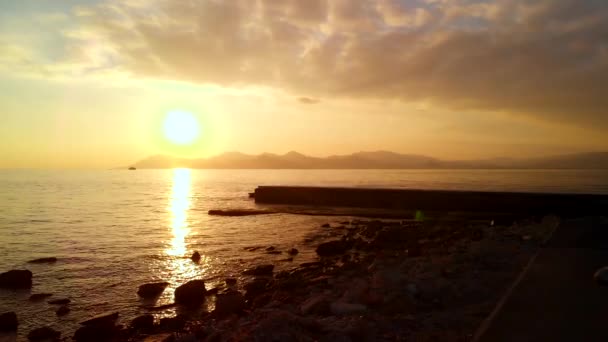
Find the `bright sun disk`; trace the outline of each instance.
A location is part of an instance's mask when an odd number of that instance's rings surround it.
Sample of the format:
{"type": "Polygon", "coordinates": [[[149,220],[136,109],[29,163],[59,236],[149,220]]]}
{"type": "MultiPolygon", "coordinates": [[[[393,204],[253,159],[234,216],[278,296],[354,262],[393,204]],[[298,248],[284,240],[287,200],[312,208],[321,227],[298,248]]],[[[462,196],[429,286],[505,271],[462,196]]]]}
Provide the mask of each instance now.
{"type": "Polygon", "coordinates": [[[196,118],[192,113],[181,111],[172,111],[167,114],[163,124],[163,129],[166,139],[175,144],[182,145],[187,145],[193,143],[198,137],[200,133],[200,129],[199,124],[196,118]]]}

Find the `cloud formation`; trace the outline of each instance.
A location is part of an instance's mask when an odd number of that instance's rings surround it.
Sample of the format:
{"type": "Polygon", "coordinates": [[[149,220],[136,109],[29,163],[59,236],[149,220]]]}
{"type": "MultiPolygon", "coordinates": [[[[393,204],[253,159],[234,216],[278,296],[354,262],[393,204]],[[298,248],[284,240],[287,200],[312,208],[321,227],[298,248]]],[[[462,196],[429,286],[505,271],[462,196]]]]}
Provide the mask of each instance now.
{"type": "Polygon", "coordinates": [[[183,1],[161,0],[132,0],[128,1],[111,1],[95,7],[79,8],[75,13],[80,23],[79,29],[70,35],[71,44],[69,50],[73,60],[89,60],[91,69],[118,68],[137,76],[180,80],[229,86],[258,85],[281,88],[293,93],[311,94],[311,98],[324,97],[386,98],[428,102],[449,108],[500,111],[530,116],[543,120],[608,127],[608,3],[604,0],[360,0],[238,0],[230,1],[208,0],[183,1]]]}

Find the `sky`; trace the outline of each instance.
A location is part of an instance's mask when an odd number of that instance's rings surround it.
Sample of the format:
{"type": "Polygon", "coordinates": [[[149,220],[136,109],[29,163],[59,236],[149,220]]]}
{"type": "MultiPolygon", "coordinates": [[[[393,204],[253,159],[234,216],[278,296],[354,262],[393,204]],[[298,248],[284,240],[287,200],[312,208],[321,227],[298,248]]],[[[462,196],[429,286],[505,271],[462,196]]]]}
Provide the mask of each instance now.
{"type": "Polygon", "coordinates": [[[292,150],[316,156],[379,150],[428,155],[446,159],[521,157],[608,150],[608,35],[608,3],[604,0],[209,0],[7,0],[0,3],[0,168],[104,168],[126,165],[151,155],[170,154],[188,157],[207,157],[227,151],[285,153],[292,150]],[[190,112],[200,125],[200,137],[189,146],[178,145],[163,136],[163,119],[172,111],[190,112]]]}

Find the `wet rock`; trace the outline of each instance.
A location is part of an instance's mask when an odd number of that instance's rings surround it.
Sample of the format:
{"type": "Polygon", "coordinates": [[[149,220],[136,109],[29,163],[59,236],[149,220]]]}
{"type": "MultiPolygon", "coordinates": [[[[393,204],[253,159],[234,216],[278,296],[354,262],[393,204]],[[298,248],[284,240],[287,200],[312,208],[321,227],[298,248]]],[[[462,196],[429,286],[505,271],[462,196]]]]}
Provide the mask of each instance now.
{"type": "Polygon", "coordinates": [[[7,272],[0,273],[0,288],[15,289],[28,289],[32,287],[32,272],[28,270],[11,270],[7,272]]]}
{"type": "Polygon", "coordinates": [[[250,269],[244,271],[243,274],[246,275],[261,276],[272,275],[274,269],[274,265],[270,264],[266,264],[264,265],[260,265],[250,269]]]}
{"type": "Polygon", "coordinates": [[[70,303],[71,301],[70,299],[66,298],[60,298],[62,299],[57,299],[48,301],[48,304],[59,305],[65,305],[70,303]]]}
{"type": "Polygon", "coordinates": [[[270,246],[266,248],[266,250],[267,252],[274,251],[277,249],[273,246],[270,246]]]}
{"type": "Polygon", "coordinates": [[[57,262],[57,258],[55,257],[45,257],[43,258],[34,259],[29,261],[27,262],[29,263],[53,263],[57,262]]]}
{"type": "Polygon", "coordinates": [[[64,316],[68,314],[71,311],[69,307],[64,305],[64,306],[59,307],[56,311],[56,315],[59,316],[64,316]]]}
{"type": "Polygon", "coordinates": [[[40,301],[52,296],[52,294],[50,293],[36,293],[38,294],[34,294],[30,295],[29,300],[30,301],[40,301]]]}
{"type": "Polygon", "coordinates": [[[114,326],[116,321],[119,317],[119,313],[118,312],[114,312],[112,313],[107,313],[99,315],[79,323],[82,325],[87,326],[114,326]]]}
{"type": "Polygon", "coordinates": [[[294,248],[292,248],[290,249],[286,252],[290,255],[294,256],[298,254],[299,253],[298,249],[294,248]]]}
{"type": "Polygon", "coordinates": [[[191,259],[191,260],[197,263],[201,260],[201,256],[199,252],[197,251],[196,251],[192,254],[191,259]]]}
{"type": "Polygon", "coordinates": [[[206,291],[206,295],[208,296],[215,295],[220,292],[220,287],[215,287],[213,288],[209,289],[211,290],[206,291]]]}
{"type": "Polygon", "coordinates": [[[174,342],[175,338],[174,334],[170,333],[166,333],[164,334],[158,334],[146,337],[143,341],[144,342],[174,342]]]}
{"type": "Polygon", "coordinates": [[[1,314],[0,315],[0,332],[3,332],[16,331],[18,327],[18,320],[17,316],[15,312],[6,312],[1,314]]]}
{"type": "Polygon", "coordinates": [[[160,328],[165,331],[178,331],[183,330],[185,326],[187,321],[187,317],[183,314],[179,314],[174,317],[164,318],[161,319],[159,323],[160,328]]]}
{"type": "Polygon", "coordinates": [[[237,279],[235,278],[226,278],[225,281],[226,285],[230,287],[236,286],[237,284],[237,279]]]}
{"type": "Polygon", "coordinates": [[[205,300],[206,291],[205,284],[203,280],[192,280],[180,286],[176,289],[174,294],[175,298],[175,303],[180,305],[189,306],[197,306],[202,304],[205,300]]]}
{"type": "Polygon", "coordinates": [[[130,325],[134,330],[138,331],[142,331],[144,332],[152,330],[154,326],[154,316],[150,314],[146,314],[137,317],[131,321],[130,325]]]}
{"type": "Polygon", "coordinates": [[[604,267],[603,267],[596,271],[593,277],[597,283],[604,286],[608,286],[608,266],[604,267]]]}
{"type": "Polygon", "coordinates": [[[330,228],[331,227],[329,223],[326,223],[320,226],[323,228],[330,228]]]}
{"type": "Polygon", "coordinates": [[[117,312],[113,313],[99,315],[80,323],[83,326],[76,330],[76,331],[72,339],[78,342],[103,341],[111,340],[119,330],[115,324],[119,314],[117,312]]]}
{"type": "Polygon", "coordinates": [[[300,312],[304,315],[312,314],[317,315],[327,315],[330,311],[330,300],[328,296],[324,294],[317,294],[309,298],[300,305],[300,312]]]}
{"type": "Polygon", "coordinates": [[[345,253],[349,248],[349,244],[345,241],[339,240],[335,240],[320,244],[316,249],[316,253],[320,256],[323,257],[339,255],[345,253]]]}
{"type": "Polygon", "coordinates": [[[334,302],[330,304],[330,310],[332,314],[337,315],[345,315],[360,314],[366,311],[367,309],[366,305],[340,302],[334,302]]]}
{"type": "Polygon", "coordinates": [[[36,341],[49,340],[55,341],[59,339],[61,335],[61,332],[55,330],[49,327],[44,327],[36,328],[29,332],[27,336],[28,340],[32,341],[36,341]]]}
{"type": "Polygon", "coordinates": [[[234,291],[230,292],[225,294],[219,294],[216,299],[216,306],[214,312],[214,314],[221,316],[226,316],[239,313],[246,307],[245,298],[240,292],[234,291]]]}
{"type": "Polygon", "coordinates": [[[265,278],[257,278],[252,281],[246,284],[245,284],[244,288],[245,292],[245,297],[248,299],[252,299],[260,295],[265,292],[270,281],[269,279],[265,278]]]}
{"type": "Polygon", "coordinates": [[[169,284],[168,282],[159,282],[155,283],[149,283],[141,285],[138,290],[137,293],[140,297],[145,298],[154,298],[160,296],[165,289],[169,284]]]}

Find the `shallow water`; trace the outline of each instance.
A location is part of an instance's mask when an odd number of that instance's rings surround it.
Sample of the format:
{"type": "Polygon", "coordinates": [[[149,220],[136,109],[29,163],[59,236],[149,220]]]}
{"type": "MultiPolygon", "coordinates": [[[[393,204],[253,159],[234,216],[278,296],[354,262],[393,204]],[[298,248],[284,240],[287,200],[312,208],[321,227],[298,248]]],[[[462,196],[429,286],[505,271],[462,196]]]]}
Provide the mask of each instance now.
{"type": "MultiPolygon", "coordinates": [[[[28,268],[34,273],[33,291],[15,292],[0,290],[0,311],[16,311],[20,320],[20,339],[32,328],[50,324],[69,336],[78,322],[92,315],[109,311],[119,311],[123,322],[146,311],[140,307],[144,304],[136,295],[137,287],[144,282],[167,281],[172,283],[156,304],[160,305],[172,302],[173,289],[188,279],[207,278],[210,287],[222,282],[225,276],[236,275],[249,265],[271,261],[276,262],[278,269],[291,267],[314,258],[313,247],[303,243],[304,239],[319,232],[320,224],[328,222],[329,218],[282,214],[245,217],[216,217],[207,215],[208,209],[254,208],[255,204],[246,196],[258,185],[311,185],[420,188],[426,189],[495,190],[598,193],[608,193],[608,173],[604,170],[588,170],[584,171],[520,170],[180,170],[43,171],[39,170],[0,170],[0,272],[15,268],[28,268]],[[61,318],[56,317],[53,306],[44,302],[32,303],[27,301],[30,293],[53,292],[53,298],[69,297],[72,301],[70,314],[61,318]],[[282,251],[294,246],[302,251],[292,263],[276,261],[288,256],[244,251],[243,247],[252,245],[275,246],[282,251]],[[26,264],[29,259],[54,255],[60,259],[56,264],[26,264]],[[198,265],[187,257],[196,249],[203,257],[198,265]]],[[[154,314],[159,316],[174,315],[171,309],[154,314]]]]}

